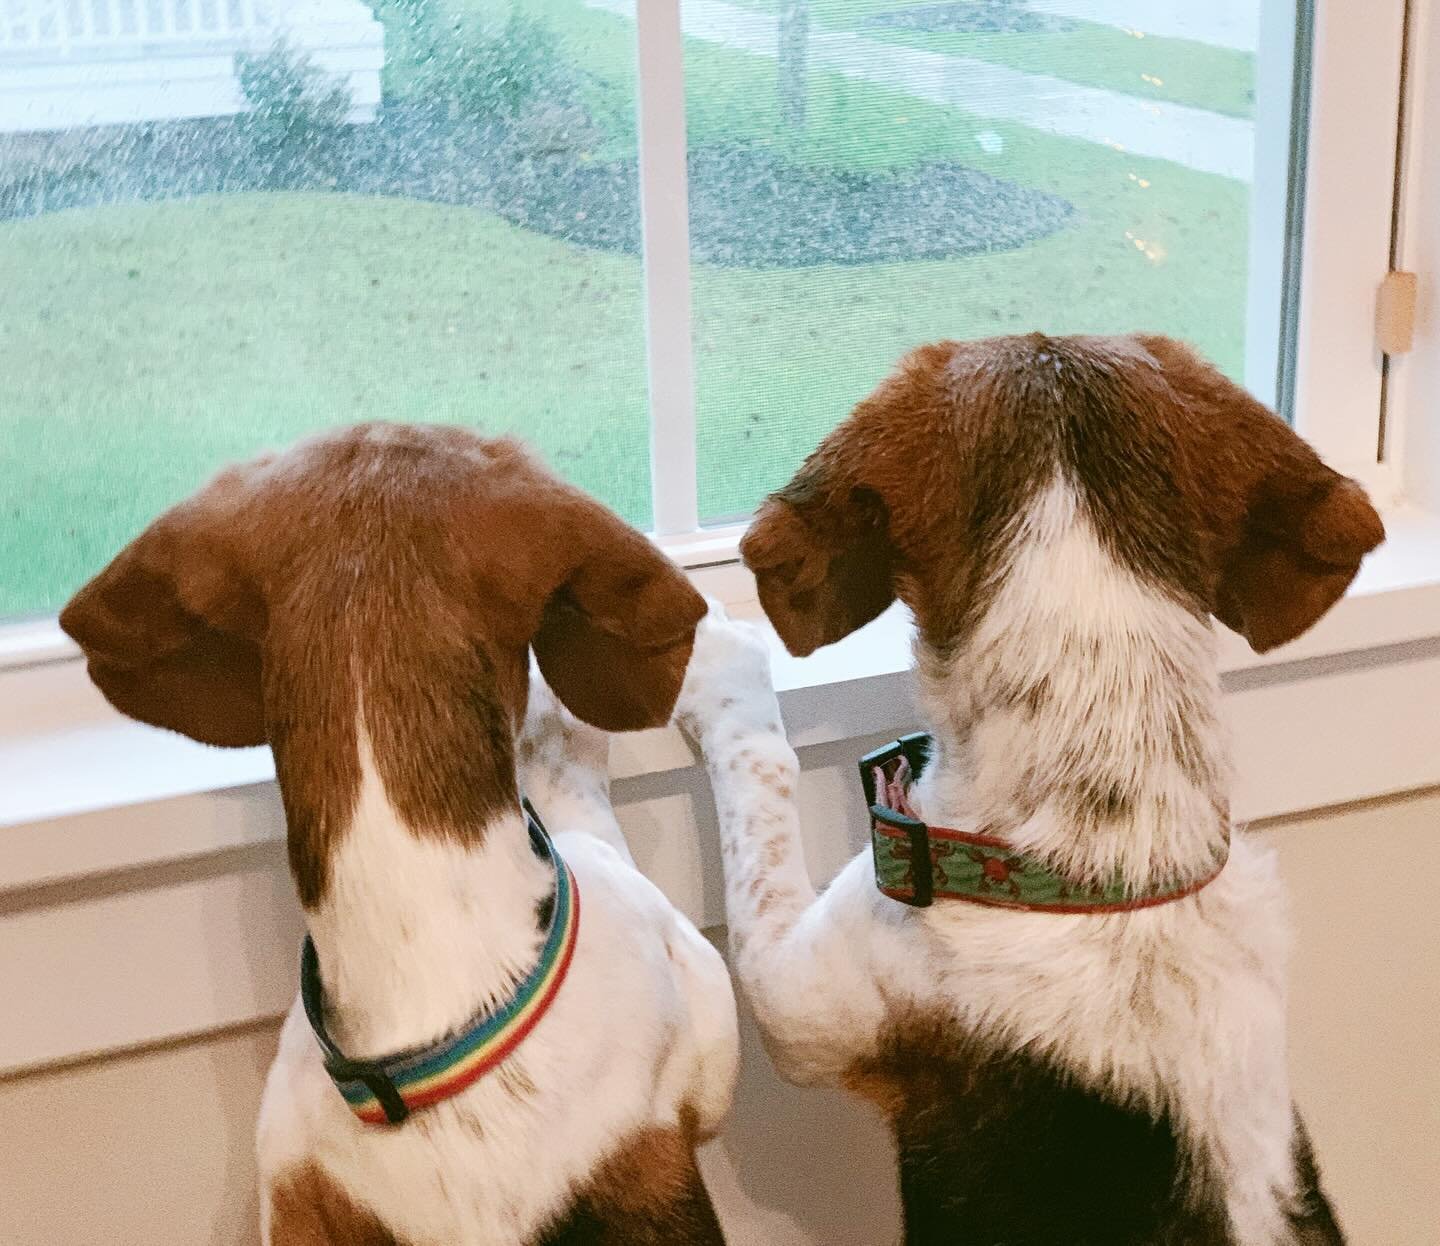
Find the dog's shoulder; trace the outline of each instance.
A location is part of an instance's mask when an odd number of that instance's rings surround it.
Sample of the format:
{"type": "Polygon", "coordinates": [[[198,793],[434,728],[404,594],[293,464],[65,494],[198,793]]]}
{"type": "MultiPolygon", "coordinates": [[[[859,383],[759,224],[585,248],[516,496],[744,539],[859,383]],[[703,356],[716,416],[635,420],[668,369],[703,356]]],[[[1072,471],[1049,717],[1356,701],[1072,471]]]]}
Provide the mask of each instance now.
{"type": "Polygon", "coordinates": [[[567,1211],[535,1240],[534,1246],[723,1246],[724,1237],[696,1163],[688,1128],[663,1129],[657,1127],[640,1131],[612,1154],[583,1188],[567,1211]]]}
{"type": "Polygon", "coordinates": [[[892,1025],[874,1056],[855,1066],[847,1079],[851,1089],[875,1101],[892,1120],[898,1144],[907,1246],[947,1243],[1068,1243],[1072,1246],[1221,1246],[1231,1241],[1224,1195],[1187,1153],[1175,1121],[1082,1086],[1038,1054],[1004,1051],[962,1034],[947,1017],[914,1015],[892,1025]]]}
{"type": "Polygon", "coordinates": [[[322,1243],[346,1243],[350,1246],[405,1246],[403,1242],[371,1211],[354,1198],[317,1163],[306,1162],[285,1173],[268,1191],[268,1246],[315,1246],[322,1243]]]}

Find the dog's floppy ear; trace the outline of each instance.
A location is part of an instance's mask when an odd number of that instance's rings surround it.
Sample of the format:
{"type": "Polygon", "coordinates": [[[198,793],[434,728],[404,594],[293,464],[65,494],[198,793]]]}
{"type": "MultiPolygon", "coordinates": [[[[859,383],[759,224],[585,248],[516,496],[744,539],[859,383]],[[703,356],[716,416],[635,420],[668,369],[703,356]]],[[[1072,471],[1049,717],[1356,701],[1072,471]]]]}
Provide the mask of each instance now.
{"type": "Polygon", "coordinates": [[[261,649],[265,611],[258,593],[243,578],[234,555],[231,508],[224,503],[235,481],[223,477],[200,494],[161,516],[72,598],[60,614],[60,626],[83,649],[91,679],[116,709],[140,721],[179,732],[207,744],[236,747],[266,743],[261,686],[261,649]]]}
{"type": "Polygon", "coordinates": [[[539,628],[530,642],[547,683],[566,706],[581,719],[604,730],[619,731],[662,725],[669,719],[682,686],[696,628],[708,607],[684,575],[652,543],[596,502],[578,497],[570,508],[564,536],[582,556],[545,605],[539,628]]]}
{"type": "Polygon", "coordinates": [[[1143,344],[1160,363],[1177,402],[1176,431],[1188,439],[1199,511],[1214,523],[1216,579],[1212,611],[1221,622],[1243,636],[1255,651],[1263,652],[1295,639],[1318,621],[1345,592],[1366,555],[1384,540],[1382,521],[1361,486],[1325,465],[1313,449],[1284,422],[1249,393],[1180,344],[1163,338],[1146,338],[1143,344]]]}
{"type": "Polygon", "coordinates": [[[843,424],[813,453],[789,484],[766,499],[740,545],[742,558],[755,575],[761,605],[790,653],[801,657],[842,638],[881,614],[895,600],[894,575],[895,551],[888,532],[889,516],[881,494],[861,482],[856,466],[859,446],[848,444],[855,430],[843,424]]]}
{"type": "Polygon", "coordinates": [[[1362,487],[1325,466],[1296,436],[1297,453],[1290,462],[1270,473],[1256,485],[1244,517],[1239,541],[1222,559],[1214,607],[1216,618],[1243,636],[1257,653],[1294,640],[1320,619],[1350,586],[1364,557],[1384,539],[1384,528],[1362,487]]]}

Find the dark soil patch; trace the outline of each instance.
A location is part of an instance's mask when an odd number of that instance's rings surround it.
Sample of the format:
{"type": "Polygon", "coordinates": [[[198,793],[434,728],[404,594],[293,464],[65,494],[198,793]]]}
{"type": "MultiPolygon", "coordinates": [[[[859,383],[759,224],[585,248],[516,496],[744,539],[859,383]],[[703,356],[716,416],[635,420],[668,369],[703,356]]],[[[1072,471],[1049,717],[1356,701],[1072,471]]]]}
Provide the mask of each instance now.
{"type": "Polygon", "coordinates": [[[1052,33],[1074,29],[1075,23],[1070,19],[1034,12],[1014,0],[951,0],[951,2],[921,5],[872,15],[863,22],[863,26],[934,32],[995,33],[1052,33]]]}
{"type": "MultiPolygon", "coordinates": [[[[435,108],[404,105],[361,127],[306,132],[302,141],[274,143],[238,118],[0,139],[0,221],[74,207],[225,192],[303,189],[386,195],[485,208],[523,227],[594,249],[639,254],[641,237],[636,161],[590,159],[600,137],[579,109],[548,109],[507,124],[471,122],[435,108]]],[[[937,259],[1012,249],[1063,228],[1075,215],[1068,201],[945,160],[879,173],[856,173],[796,165],[762,147],[731,145],[696,149],[689,158],[692,253],[697,261],[725,267],[764,268],[937,259]]]]}
{"type": "MultiPolygon", "coordinates": [[[[769,268],[936,259],[1011,249],[1059,230],[1075,215],[1069,202],[954,163],[937,161],[885,173],[842,172],[791,165],[762,148],[731,146],[698,149],[689,158],[691,247],[695,260],[723,267],[769,268]]],[[[521,166],[498,200],[498,211],[514,222],[588,246],[638,253],[640,232],[635,165],[629,161],[603,165],[563,164],[521,166]]]]}

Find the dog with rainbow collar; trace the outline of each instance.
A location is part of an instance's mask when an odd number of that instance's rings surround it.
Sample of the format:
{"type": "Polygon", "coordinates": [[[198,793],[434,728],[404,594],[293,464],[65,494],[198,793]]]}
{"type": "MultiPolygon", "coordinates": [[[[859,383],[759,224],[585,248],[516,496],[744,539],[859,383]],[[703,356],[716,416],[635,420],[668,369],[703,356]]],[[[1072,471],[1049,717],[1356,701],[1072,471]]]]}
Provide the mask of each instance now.
{"type": "Polygon", "coordinates": [[[217,746],[269,745],[285,809],[290,863],[307,925],[300,984],[266,1087],[258,1132],[263,1237],[268,1246],[556,1246],[584,1242],[719,1246],[722,1234],[694,1156],[728,1111],[739,1059],[733,994],[721,957],[633,866],[609,802],[605,732],[665,724],[681,686],[703,600],[651,543],[589,498],[550,475],[512,440],[485,441],[463,429],[375,424],[321,435],[289,451],[232,468],[156,521],[69,603],[60,622],[84,649],[93,681],[121,712],[217,746]]]}

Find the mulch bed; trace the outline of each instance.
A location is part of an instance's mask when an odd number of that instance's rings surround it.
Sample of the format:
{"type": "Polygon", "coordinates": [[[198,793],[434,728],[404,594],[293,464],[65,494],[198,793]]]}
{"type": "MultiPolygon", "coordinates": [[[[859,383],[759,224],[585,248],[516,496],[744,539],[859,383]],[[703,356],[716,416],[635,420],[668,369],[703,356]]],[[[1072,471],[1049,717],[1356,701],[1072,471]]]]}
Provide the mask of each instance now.
{"type": "MultiPolygon", "coordinates": [[[[590,159],[597,135],[581,110],[556,110],[510,125],[474,123],[435,107],[391,106],[372,124],[308,132],[278,143],[238,118],[133,126],[50,135],[0,136],[0,221],[69,208],[227,192],[303,189],[385,195],[486,208],[523,227],[585,247],[635,255],[641,248],[636,161],[590,159]]],[[[858,173],[792,163],[768,148],[738,144],[695,149],[689,158],[692,253],[696,261],[731,268],[778,268],[938,259],[1012,249],[1062,229],[1076,216],[1069,202],[950,161],[933,161],[894,171],[858,173]]]]}
{"type": "Polygon", "coordinates": [[[865,19],[863,26],[912,30],[927,32],[1003,33],[1026,33],[1057,32],[1073,29],[1075,24],[1072,20],[1029,10],[1015,0],[952,0],[947,3],[927,4],[875,14],[865,19]]]}

